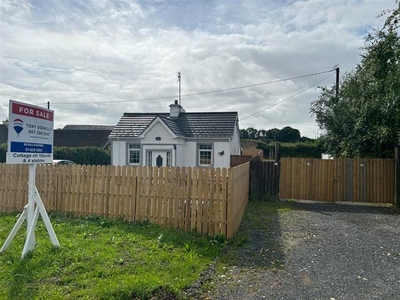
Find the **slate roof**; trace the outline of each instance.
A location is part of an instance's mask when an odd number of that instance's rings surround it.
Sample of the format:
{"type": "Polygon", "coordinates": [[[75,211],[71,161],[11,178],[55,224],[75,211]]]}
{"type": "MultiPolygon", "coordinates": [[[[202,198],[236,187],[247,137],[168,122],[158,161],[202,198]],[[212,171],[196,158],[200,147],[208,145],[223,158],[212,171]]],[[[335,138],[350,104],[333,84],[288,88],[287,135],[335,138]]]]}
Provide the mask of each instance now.
{"type": "Polygon", "coordinates": [[[111,132],[111,129],[107,130],[87,130],[81,129],[77,130],[59,129],[54,131],[54,141],[53,143],[55,147],[86,147],[84,146],[98,147],[102,148],[106,146],[108,142],[108,137],[111,132]]]}
{"type": "Polygon", "coordinates": [[[124,113],[117,125],[115,126],[110,135],[109,138],[125,137],[137,137],[158,117],[169,127],[174,134],[180,137],[193,138],[232,138],[238,117],[237,112],[214,112],[208,113],[204,112],[194,113],[180,113],[179,118],[171,118],[169,113],[124,113]]]}
{"type": "Polygon", "coordinates": [[[76,125],[68,124],[64,126],[63,130],[110,130],[110,131],[112,130],[114,126],[112,125],[76,125]]]}

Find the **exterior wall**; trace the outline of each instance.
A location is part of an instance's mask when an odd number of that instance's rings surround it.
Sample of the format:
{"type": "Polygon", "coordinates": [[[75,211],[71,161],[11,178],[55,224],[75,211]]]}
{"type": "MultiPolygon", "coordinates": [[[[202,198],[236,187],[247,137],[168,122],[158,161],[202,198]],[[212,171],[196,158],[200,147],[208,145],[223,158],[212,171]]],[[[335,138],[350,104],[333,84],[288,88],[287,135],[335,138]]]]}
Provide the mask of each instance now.
{"type": "Polygon", "coordinates": [[[177,155],[181,155],[183,158],[184,164],[181,166],[193,167],[197,166],[197,142],[195,141],[187,141],[183,152],[180,152],[182,153],[177,155]]]}
{"type": "Polygon", "coordinates": [[[157,121],[145,134],[143,139],[140,142],[142,146],[141,159],[142,165],[147,165],[146,159],[148,151],[170,151],[171,153],[172,163],[171,161],[172,166],[184,166],[180,157],[179,153],[185,153],[185,140],[181,138],[174,137],[170,131],[166,129],[164,125],[157,121]]]}
{"type": "Polygon", "coordinates": [[[171,145],[172,144],[176,144],[177,140],[177,139],[173,137],[169,131],[159,122],[156,122],[145,135],[141,142],[141,143],[146,144],[166,145],[167,144],[171,145]],[[158,141],[155,139],[158,137],[162,138],[158,141]]]}
{"type": "Polygon", "coordinates": [[[115,140],[111,142],[112,150],[112,165],[128,165],[128,144],[137,142],[141,144],[140,151],[140,164],[143,166],[147,164],[146,160],[148,151],[170,151],[172,160],[171,162],[172,166],[198,167],[199,154],[198,143],[209,143],[213,144],[212,159],[213,167],[230,168],[230,156],[240,154],[240,143],[239,132],[237,126],[235,128],[235,134],[231,140],[214,140],[210,139],[194,140],[187,140],[173,136],[171,132],[160,122],[156,122],[141,138],[119,140],[115,140]]]}
{"type": "Polygon", "coordinates": [[[148,151],[170,151],[171,153],[171,157],[172,161],[171,162],[171,166],[176,166],[176,151],[173,147],[173,145],[142,145],[141,148],[141,165],[143,166],[148,165],[147,160],[146,161],[148,151]]]}
{"type": "Polygon", "coordinates": [[[214,142],[213,153],[214,158],[213,163],[214,161],[213,167],[218,168],[229,168],[230,166],[230,157],[231,153],[230,148],[231,146],[229,141],[226,141],[222,142],[214,142]],[[223,150],[224,154],[218,154],[222,152],[223,150]]]}
{"type": "Polygon", "coordinates": [[[112,141],[111,146],[111,164],[114,165],[126,165],[127,163],[127,145],[126,141],[125,141],[115,140],[117,141],[112,141]]]}
{"type": "Polygon", "coordinates": [[[237,125],[236,125],[234,130],[234,134],[230,144],[231,144],[230,151],[230,155],[240,155],[241,153],[240,133],[237,125]]]}
{"type": "Polygon", "coordinates": [[[184,148],[184,152],[177,152],[179,157],[179,153],[183,153],[182,158],[183,156],[183,164],[178,166],[194,167],[198,167],[199,153],[198,144],[203,143],[209,143],[213,144],[213,150],[212,155],[213,167],[218,167],[223,168],[221,167],[229,168],[230,164],[230,141],[196,140],[190,140],[192,141],[187,141],[184,148]],[[223,154],[218,154],[223,151],[223,154]]]}

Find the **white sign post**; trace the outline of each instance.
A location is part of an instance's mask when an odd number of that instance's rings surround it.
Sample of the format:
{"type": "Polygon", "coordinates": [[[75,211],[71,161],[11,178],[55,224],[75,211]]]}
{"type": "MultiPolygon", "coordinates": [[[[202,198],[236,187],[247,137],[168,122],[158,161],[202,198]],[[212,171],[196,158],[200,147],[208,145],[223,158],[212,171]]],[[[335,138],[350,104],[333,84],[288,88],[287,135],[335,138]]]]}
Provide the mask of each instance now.
{"type": "Polygon", "coordinates": [[[21,257],[24,257],[28,252],[33,250],[36,244],[35,237],[35,229],[39,213],[40,213],[51,240],[54,246],[59,247],[60,245],[54,231],[47,213],[35,184],[36,174],[36,165],[39,163],[52,163],[53,159],[53,132],[54,112],[50,110],[28,104],[10,100],[8,138],[8,150],[6,159],[6,163],[17,164],[29,164],[28,199],[28,203],[24,208],[21,214],[8,237],[0,250],[0,252],[6,251],[25,219],[27,220],[27,236],[21,257]]]}

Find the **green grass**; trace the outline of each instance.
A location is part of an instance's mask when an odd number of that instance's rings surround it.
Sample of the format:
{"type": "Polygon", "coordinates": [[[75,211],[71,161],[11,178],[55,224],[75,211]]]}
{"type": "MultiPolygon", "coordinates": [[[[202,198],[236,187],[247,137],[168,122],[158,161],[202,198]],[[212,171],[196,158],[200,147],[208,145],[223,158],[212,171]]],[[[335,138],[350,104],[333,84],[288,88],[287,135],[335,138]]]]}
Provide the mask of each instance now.
{"type": "MultiPolygon", "coordinates": [[[[197,280],[200,274],[216,257],[225,243],[225,239],[219,238],[204,237],[192,232],[186,233],[171,229],[166,229],[146,222],[133,224],[121,221],[112,221],[94,216],[83,218],[73,218],[61,215],[49,215],[61,246],[57,248],[53,247],[40,217],[36,230],[36,248],[24,258],[20,258],[26,235],[26,222],[21,228],[9,247],[4,253],[0,253],[0,299],[148,299],[161,287],[181,299],[181,291],[197,280]]],[[[0,214],[0,245],[2,245],[16,222],[17,215],[0,214]]]]}

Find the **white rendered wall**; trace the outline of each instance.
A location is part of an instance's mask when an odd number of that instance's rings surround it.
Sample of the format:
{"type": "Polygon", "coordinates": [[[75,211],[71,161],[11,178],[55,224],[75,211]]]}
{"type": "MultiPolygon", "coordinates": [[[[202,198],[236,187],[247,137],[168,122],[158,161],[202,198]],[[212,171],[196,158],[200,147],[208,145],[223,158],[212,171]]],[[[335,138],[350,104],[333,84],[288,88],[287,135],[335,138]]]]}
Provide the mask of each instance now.
{"type": "Polygon", "coordinates": [[[184,162],[182,166],[191,167],[196,167],[197,165],[196,161],[197,157],[197,142],[195,141],[187,141],[184,148],[183,147],[183,152],[177,154],[183,158],[183,162],[184,162]]]}
{"type": "Polygon", "coordinates": [[[166,129],[163,125],[158,122],[156,122],[145,135],[141,142],[143,144],[159,144],[157,145],[164,144],[162,145],[169,144],[174,144],[177,142],[176,138],[175,138],[171,135],[172,133],[166,129]],[[160,142],[156,140],[157,136],[161,138],[160,142]]]}
{"type": "Polygon", "coordinates": [[[116,140],[118,141],[112,141],[111,148],[112,146],[112,149],[111,154],[112,152],[111,163],[113,165],[126,165],[127,159],[127,151],[126,153],[127,146],[126,141],[120,141],[116,140]]]}
{"type": "Polygon", "coordinates": [[[238,126],[235,126],[234,133],[233,137],[230,144],[231,144],[231,151],[230,155],[240,155],[241,153],[240,135],[238,126]]]}
{"type": "Polygon", "coordinates": [[[213,150],[214,162],[213,167],[218,168],[229,168],[230,166],[230,143],[228,142],[215,142],[213,147],[214,151],[213,150]],[[223,150],[223,154],[218,154],[222,152],[223,150]]]}
{"type": "MultiPolygon", "coordinates": [[[[180,162],[183,161],[183,164],[176,164],[179,166],[198,167],[198,154],[199,156],[198,144],[203,143],[209,144],[209,143],[213,144],[212,161],[213,159],[213,167],[221,167],[229,168],[230,164],[230,143],[227,141],[213,141],[207,140],[203,141],[187,141],[184,148],[182,146],[183,152],[183,160],[176,159],[180,162]],[[225,154],[218,154],[223,151],[225,154]]],[[[178,157],[182,152],[178,151],[177,153],[178,157]]]]}

